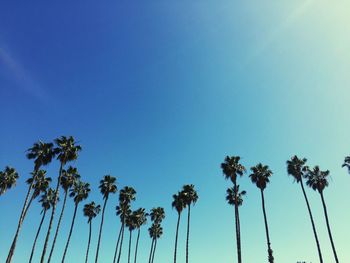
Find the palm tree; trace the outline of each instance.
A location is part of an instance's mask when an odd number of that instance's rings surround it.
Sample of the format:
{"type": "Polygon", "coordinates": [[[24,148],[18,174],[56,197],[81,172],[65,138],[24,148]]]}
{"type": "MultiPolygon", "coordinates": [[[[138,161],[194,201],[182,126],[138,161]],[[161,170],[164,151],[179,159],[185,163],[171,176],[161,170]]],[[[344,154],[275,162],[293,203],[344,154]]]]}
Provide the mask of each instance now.
{"type": "Polygon", "coordinates": [[[333,240],[329,222],[326,204],[324,198],[323,192],[326,187],[328,186],[328,182],[327,178],[329,175],[329,170],[323,171],[320,170],[319,166],[315,166],[312,170],[309,169],[308,173],[307,171],[307,180],[306,184],[314,190],[319,192],[318,193],[320,194],[324,212],[325,217],[327,226],[328,233],[332,248],[334,256],[336,263],[339,263],[335,247],[333,240]]]}
{"type": "Polygon", "coordinates": [[[236,188],[232,187],[227,189],[226,193],[227,193],[226,199],[229,205],[234,205],[237,203],[238,206],[241,206],[243,203],[243,198],[246,194],[246,191],[239,191],[239,185],[237,185],[236,188]]]}
{"type": "Polygon", "coordinates": [[[151,250],[149,259],[149,263],[153,263],[154,262],[154,258],[157,244],[157,240],[161,237],[163,233],[163,229],[160,224],[161,223],[155,223],[155,221],[149,229],[149,234],[152,240],[151,250]]]}
{"type": "Polygon", "coordinates": [[[63,169],[62,170],[62,176],[60,182],[62,188],[63,188],[64,192],[64,196],[63,203],[60,214],[55,233],[53,241],[47,262],[49,263],[51,260],[55,246],[58,234],[63,216],[66,205],[67,198],[69,190],[72,188],[76,181],[77,182],[80,178],[80,176],[77,170],[77,168],[70,166],[69,166],[67,170],[63,169]]]}
{"type": "Polygon", "coordinates": [[[156,248],[157,239],[163,234],[163,230],[160,224],[165,217],[165,213],[164,208],[161,207],[151,208],[150,218],[151,216],[151,221],[153,222],[152,226],[147,230],[149,230],[149,234],[152,240],[150,254],[149,259],[149,263],[152,263],[154,259],[154,256],[156,248]]]}
{"type": "Polygon", "coordinates": [[[78,154],[81,150],[81,146],[76,144],[75,140],[72,136],[68,137],[64,136],[60,136],[62,137],[55,139],[55,143],[57,146],[55,149],[55,153],[57,154],[57,158],[60,162],[60,166],[59,171],[55,193],[55,201],[53,205],[51,215],[47,232],[44,244],[42,253],[40,263],[44,263],[45,256],[49,239],[52,226],[55,214],[58,199],[59,195],[59,188],[62,176],[63,169],[65,165],[69,162],[76,160],[78,158],[78,154]]]}
{"type": "Polygon", "coordinates": [[[188,263],[189,245],[190,224],[190,211],[191,205],[196,203],[198,200],[198,195],[195,189],[194,190],[194,185],[190,184],[192,185],[187,185],[183,186],[182,195],[184,199],[185,206],[188,207],[188,211],[187,228],[186,248],[186,263],[188,263]]]}
{"type": "Polygon", "coordinates": [[[98,261],[98,258],[100,245],[104,220],[104,215],[107,202],[110,194],[113,194],[117,192],[116,178],[109,175],[105,175],[101,181],[100,179],[100,186],[99,186],[101,194],[103,195],[104,203],[102,211],[102,215],[99,233],[97,248],[96,252],[95,263],[99,262],[98,261]]]}
{"type": "Polygon", "coordinates": [[[178,236],[180,222],[181,214],[183,210],[185,207],[185,202],[183,194],[180,192],[177,193],[179,194],[174,194],[173,197],[172,208],[175,208],[178,214],[178,218],[177,223],[175,240],[174,259],[174,263],[176,263],[177,250],[178,236]]]}
{"type": "MultiPolygon", "coordinates": [[[[126,186],[120,191],[119,200],[119,210],[123,213],[118,213],[118,206],[117,209],[117,215],[120,215],[121,220],[122,224],[121,240],[120,243],[119,251],[117,263],[119,263],[121,258],[122,248],[124,236],[124,228],[126,221],[125,223],[126,218],[130,215],[130,207],[131,201],[134,201],[135,199],[136,192],[134,188],[127,186],[126,186]]],[[[116,251],[118,248],[118,240],[117,242],[116,251]]]]}
{"type": "Polygon", "coordinates": [[[288,175],[292,176],[296,182],[300,184],[302,191],[307,207],[309,214],[316,243],[317,246],[320,263],[323,263],[323,260],[320,246],[316,229],[310,205],[304,188],[303,178],[306,176],[307,168],[306,164],[307,160],[306,158],[300,159],[299,159],[296,155],[291,158],[292,159],[287,161],[287,169],[288,175]]]}
{"type": "Polygon", "coordinates": [[[132,231],[134,231],[136,227],[136,212],[134,211],[128,215],[125,221],[126,228],[127,226],[129,230],[129,238],[128,255],[128,263],[130,263],[131,251],[132,233],[132,231]]]}
{"type": "MultiPolygon", "coordinates": [[[[26,155],[28,159],[34,159],[34,168],[33,173],[35,177],[41,167],[46,165],[50,163],[55,156],[55,152],[53,148],[53,143],[44,143],[40,141],[34,144],[33,147],[29,148],[26,155]]],[[[34,181],[29,185],[28,189],[22,209],[13,241],[6,260],[6,263],[12,262],[12,258],[14,254],[18,237],[24,220],[24,214],[28,204],[29,198],[34,182],[34,181]]]]}
{"type": "Polygon", "coordinates": [[[28,185],[32,185],[33,192],[26,208],[24,212],[23,217],[25,217],[31,205],[33,200],[36,198],[42,193],[46,192],[47,189],[52,180],[51,177],[46,177],[46,171],[44,170],[39,170],[35,176],[32,172],[32,177],[28,179],[27,180],[26,182],[28,185]]]}
{"type": "Polygon", "coordinates": [[[11,167],[7,166],[6,166],[4,170],[5,171],[0,171],[0,196],[5,193],[8,189],[10,189],[16,185],[17,180],[19,177],[19,176],[15,169],[11,167]]]}
{"type": "MultiPolygon", "coordinates": [[[[232,187],[227,189],[227,193],[226,200],[227,200],[229,204],[234,206],[237,204],[238,207],[242,206],[243,202],[243,198],[246,194],[246,191],[239,191],[239,185],[237,185],[236,188],[232,187]]],[[[238,216],[237,221],[238,232],[240,232],[240,220],[238,216]]]]}
{"type": "Polygon", "coordinates": [[[164,208],[160,207],[155,207],[157,208],[152,208],[151,211],[150,215],[151,219],[151,221],[157,224],[160,224],[163,220],[165,217],[165,213],[164,208]]]}
{"type": "Polygon", "coordinates": [[[350,156],[346,156],[344,160],[344,162],[342,166],[343,167],[347,167],[349,174],[350,172],[350,156]]]}
{"type": "MultiPolygon", "coordinates": [[[[113,261],[113,263],[115,263],[117,259],[119,245],[120,243],[121,237],[124,236],[124,232],[125,222],[126,219],[129,215],[131,213],[130,204],[126,202],[121,202],[120,200],[120,204],[117,206],[116,207],[116,215],[120,217],[121,223],[120,231],[119,232],[115,250],[113,261]]],[[[119,199],[121,199],[120,197],[119,199]]]]}
{"type": "MultiPolygon", "coordinates": [[[[242,176],[243,176],[246,171],[246,169],[240,162],[240,157],[238,156],[226,156],[224,161],[225,162],[221,163],[221,168],[225,177],[225,179],[230,179],[233,184],[233,188],[236,189],[237,187],[237,177],[242,176]]],[[[234,204],[235,210],[235,219],[236,235],[237,251],[238,263],[242,263],[241,250],[241,238],[239,224],[238,225],[239,219],[239,213],[238,204],[234,204]]],[[[237,196],[233,199],[237,201],[237,196]]]]}
{"type": "Polygon", "coordinates": [[[42,211],[41,212],[42,216],[36,235],[33,244],[29,261],[29,263],[31,263],[34,253],[37,241],[39,235],[44,221],[46,216],[46,212],[50,209],[53,204],[55,194],[53,189],[51,188],[48,189],[48,190],[44,192],[44,193],[39,201],[41,203],[42,207],[42,211]]]}
{"type": "Polygon", "coordinates": [[[266,187],[269,182],[269,178],[272,176],[272,172],[267,165],[263,165],[260,163],[255,166],[251,168],[252,174],[248,175],[250,176],[252,182],[260,189],[262,201],[262,206],[264,218],[268,250],[268,261],[269,263],[273,263],[274,262],[273,251],[271,248],[271,244],[269,234],[268,224],[267,219],[265,207],[264,192],[264,191],[266,187]]]}
{"type": "Polygon", "coordinates": [[[88,198],[89,193],[90,191],[90,187],[89,183],[85,183],[80,181],[75,182],[73,187],[70,191],[70,197],[74,198],[75,207],[71,225],[67,241],[62,259],[62,263],[64,263],[70,240],[72,234],[76,216],[77,211],[79,203],[88,198]]]}
{"type": "Polygon", "coordinates": [[[84,209],[84,217],[85,215],[88,219],[89,229],[88,246],[87,247],[85,263],[89,262],[88,261],[89,250],[90,246],[92,229],[92,219],[96,217],[100,212],[100,205],[98,205],[96,206],[95,202],[92,202],[88,204],[85,204],[84,209]]]}
{"type": "Polygon", "coordinates": [[[139,245],[140,231],[141,227],[147,223],[147,218],[148,214],[146,213],[144,208],[140,208],[135,211],[135,226],[138,231],[136,244],[135,248],[134,263],[136,263],[137,259],[138,245],[139,245]]]}

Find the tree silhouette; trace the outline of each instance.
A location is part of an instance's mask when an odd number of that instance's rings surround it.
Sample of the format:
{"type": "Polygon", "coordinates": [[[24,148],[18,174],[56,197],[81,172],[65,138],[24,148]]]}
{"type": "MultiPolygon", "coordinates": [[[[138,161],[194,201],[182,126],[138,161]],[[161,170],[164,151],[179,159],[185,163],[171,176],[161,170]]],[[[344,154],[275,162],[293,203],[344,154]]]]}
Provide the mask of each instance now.
{"type": "Polygon", "coordinates": [[[326,202],[325,204],[324,193],[323,195],[324,189],[328,186],[328,182],[327,178],[329,175],[329,170],[323,171],[320,170],[319,166],[315,166],[312,170],[309,169],[307,173],[307,180],[306,184],[314,190],[317,191],[320,195],[323,207],[328,233],[332,248],[334,256],[336,263],[339,263],[332,235],[328,216],[326,202]]]}

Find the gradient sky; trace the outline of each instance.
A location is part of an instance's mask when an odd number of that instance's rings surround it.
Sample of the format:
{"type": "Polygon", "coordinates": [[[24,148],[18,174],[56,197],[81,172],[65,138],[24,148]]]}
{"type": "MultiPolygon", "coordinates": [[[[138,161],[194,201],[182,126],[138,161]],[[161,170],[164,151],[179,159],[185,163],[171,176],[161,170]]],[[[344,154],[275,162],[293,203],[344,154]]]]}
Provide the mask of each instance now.
{"type": "MultiPolygon", "coordinates": [[[[348,207],[350,177],[341,166],[344,156],[350,153],[350,89],[350,4],[349,0],[321,1],[312,0],[227,1],[94,1],[33,2],[2,1],[0,5],[0,58],[1,138],[0,167],[7,165],[16,167],[21,176],[18,185],[0,198],[0,263],[4,259],[13,237],[26,189],[25,181],[34,164],[25,159],[25,150],[38,140],[49,141],[61,135],[73,135],[84,148],[75,164],[85,181],[91,182],[93,189],[90,199],[102,204],[102,197],[98,191],[98,182],[103,175],[110,174],[117,177],[119,189],[129,184],[138,190],[134,208],[161,206],[165,207],[164,235],[159,242],[155,261],[161,263],[171,262],[177,215],[171,208],[172,195],[187,183],[194,183],[199,192],[199,201],[193,210],[189,260],[193,263],[236,262],[234,230],[234,209],[225,203],[225,190],[231,184],[223,179],[220,164],[226,155],[240,155],[245,166],[250,167],[258,162],[267,163],[274,173],[265,195],[272,245],[276,263],[294,263],[298,260],[318,262],[317,252],[305,204],[299,186],[287,175],[285,162],[294,154],[308,158],[309,163],[331,171],[330,185],[325,193],[334,240],[341,263],[350,262],[350,211],[348,207]]],[[[257,188],[252,185],[246,175],[239,183],[248,192],[240,213],[241,221],[243,260],[248,263],[266,262],[267,253],[260,196],[257,188]]],[[[27,262],[40,217],[40,207],[36,202],[28,214],[20,236],[14,262],[27,262]]],[[[116,195],[109,200],[101,249],[101,263],[111,262],[120,223],[115,215],[116,195]]],[[[88,226],[80,211],[67,256],[67,262],[82,262],[87,242],[88,226]]],[[[314,214],[326,263],[334,262],[327,233],[319,195],[308,188],[308,193],[314,214]]],[[[53,263],[60,262],[72,214],[73,203],[69,201],[53,263]]],[[[145,227],[141,238],[139,262],[145,262],[150,248],[150,240],[145,227]]],[[[184,262],[185,221],[180,227],[179,262],[184,262]]],[[[99,217],[95,222],[90,259],[94,257],[99,217]]],[[[58,162],[54,162],[47,168],[50,177],[57,178],[58,162]]],[[[35,257],[39,256],[44,238],[41,234],[35,257]]]]}

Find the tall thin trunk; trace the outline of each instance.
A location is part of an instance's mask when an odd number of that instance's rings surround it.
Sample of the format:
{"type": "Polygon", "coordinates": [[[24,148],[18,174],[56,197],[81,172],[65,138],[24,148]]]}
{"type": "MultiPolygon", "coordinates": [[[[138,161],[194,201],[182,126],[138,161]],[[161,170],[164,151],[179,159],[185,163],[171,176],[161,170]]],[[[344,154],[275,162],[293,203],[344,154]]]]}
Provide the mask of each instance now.
{"type": "Polygon", "coordinates": [[[89,224],[89,231],[88,244],[87,248],[86,255],[85,263],[88,263],[88,258],[90,245],[91,239],[92,225],[92,221],[90,221],[89,224]]]}
{"type": "Polygon", "coordinates": [[[148,262],[151,263],[152,256],[153,252],[154,240],[154,238],[152,238],[151,247],[150,251],[149,260],[148,262]]]}
{"type": "Polygon", "coordinates": [[[157,239],[155,239],[154,247],[153,252],[152,259],[151,263],[155,262],[154,261],[155,254],[157,243],[157,239]]]}
{"type": "Polygon", "coordinates": [[[55,214],[57,204],[58,200],[59,192],[59,188],[62,175],[63,165],[62,161],[60,165],[58,180],[57,181],[55,196],[54,199],[54,203],[52,209],[48,230],[46,236],[42,253],[40,263],[44,263],[45,256],[49,239],[52,226],[55,214]]]}
{"type": "Polygon", "coordinates": [[[189,246],[189,242],[190,226],[190,209],[191,205],[188,205],[188,211],[187,226],[187,230],[186,245],[186,263],[188,263],[189,246]]]}
{"type": "Polygon", "coordinates": [[[6,263],[10,263],[12,262],[12,258],[14,254],[18,237],[24,220],[24,214],[27,207],[28,202],[31,191],[39,168],[38,168],[34,170],[34,175],[32,183],[29,185],[25,200],[23,205],[20,217],[18,223],[15,235],[8,254],[6,261],[6,263]]]}
{"type": "Polygon", "coordinates": [[[38,228],[33,244],[30,257],[29,262],[30,263],[32,262],[32,260],[34,253],[37,240],[41,230],[42,226],[43,223],[46,215],[47,210],[44,210],[43,215],[38,228]]]}
{"type": "Polygon", "coordinates": [[[234,182],[235,197],[235,205],[234,203],[235,211],[235,219],[236,233],[236,237],[237,253],[238,263],[240,263],[242,262],[241,255],[241,243],[240,236],[239,219],[239,215],[237,199],[237,184],[238,183],[234,182]]]}
{"type": "Polygon", "coordinates": [[[304,188],[303,182],[301,179],[300,183],[305,200],[307,205],[307,210],[308,208],[309,215],[311,222],[314,235],[318,251],[320,263],[323,263],[323,260],[321,250],[315,225],[309,202],[304,188]]]}
{"type": "Polygon", "coordinates": [[[119,244],[120,240],[123,227],[123,224],[122,224],[120,229],[117,241],[114,255],[113,262],[114,263],[116,262],[118,252],[119,244]]]}
{"type": "Polygon", "coordinates": [[[264,218],[266,234],[267,239],[268,253],[268,259],[269,263],[273,263],[274,261],[273,252],[271,248],[271,244],[269,234],[267,218],[266,213],[265,207],[264,194],[263,190],[261,190],[262,206],[264,218]]]}
{"type": "Polygon", "coordinates": [[[99,262],[98,261],[99,251],[101,239],[102,234],[102,230],[104,221],[104,215],[106,206],[108,199],[108,195],[105,199],[105,201],[103,207],[101,221],[99,232],[99,234],[96,253],[95,259],[95,263],[99,262]]]}
{"type": "Polygon", "coordinates": [[[176,263],[177,250],[178,236],[179,227],[181,214],[182,213],[178,213],[178,217],[176,231],[175,242],[174,257],[174,263],[176,263]]]}
{"type": "Polygon", "coordinates": [[[137,255],[139,242],[140,234],[140,229],[139,227],[138,232],[137,239],[135,249],[134,263],[136,263],[137,259],[137,255]]]}
{"type": "Polygon", "coordinates": [[[335,246],[333,240],[331,231],[328,216],[327,209],[324,198],[323,193],[324,192],[320,192],[322,202],[325,216],[327,227],[328,233],[332,248],[334,256],[336,263],[340,263],[339,262],[336,251],[335,246]]]}
{"type": "MultiPolygon", "coordinates": [[[[240,243],[241,244],[241,239],[240,224],[240,219],[239,212],[239,208],[238,206],[237,213],[238,211],[237,218],[237,229],[239,240],[239,245],[240,243]]],[[[240,262],[242,260],[241,257],[241,245],[240,246],[239,257],[240,262]]]]}
{"type": "Polygon", "coordinates": [[[30,207],[32,203],[32,202],[35,198],[34,197],[34,193],[32,193],[31,197],[27,206],[25,210],[23,216],[23,220],[25,218],[30,207]]]}
{"type": "Polygon", "coordinates": [[[125,227],[125,223],[123,222],[122,234],[121,239],[119,250],[118,258],[117,263],[119,263],[121,258],[122,249],[124,234],[125,227]]]}
{"type": "Polygon", "coordinates": [[[65,191],[64,199],[60,215],[58,223],[56,229],[52,245],[48,259],[47,263],[50,263],[53,253],[55,247],[56,241],[60,227],[64,212],[66,206],[66,202],[68,194],[68,191],[65,191]]]}
{"type": "Polygon", "coordinates": [[[66,245],[64,251],[64,253],[62,259],[62,263],[64,263],[66,255],[70,241],[74,226],[76,216],[78,205],[78,203],[76,203],[75,206],[73,217],[69,233],[66,245]]]}
{"type": "Polygon", "coordinates": [[[129,230],[129,241],[128,256],[128,263],[130,263],[131,250],[131,246],[132,234],[132,230],[129,230]]]}

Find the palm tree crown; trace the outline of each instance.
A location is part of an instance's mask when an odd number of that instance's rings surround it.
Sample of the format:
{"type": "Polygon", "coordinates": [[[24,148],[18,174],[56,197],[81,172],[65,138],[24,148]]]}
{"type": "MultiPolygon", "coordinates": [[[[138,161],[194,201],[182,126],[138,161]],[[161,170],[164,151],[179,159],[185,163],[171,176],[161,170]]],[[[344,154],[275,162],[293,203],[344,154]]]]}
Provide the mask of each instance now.
{"type": "Polygon", "coordinates": [[[327,178],[329,175],[329,170],[323,171],[320,170],[319,166],[315,166],[312,170],[308,170],[306,184],[314,190],[316,190],[320,193],[322,193],[326,186],[327,187],[328,186],[328,182],[327,178]]]}
{"type": "Polygon", "coordinates": [[[165,217],[165,213],[164,208],[160,207],[156,207],[158,208],[152,208],[151,211],[150,216],[152,221],[157,224],[160,224],[165,217]]]}
{"type": "Polygon", "coordinates": [[[76,181],[80,179],[80,175],[75,167],[69,166],[67,170],[62,169],[62,175],[60,183],[65,192],[66,192],[73,186],[76,181]]]}
{"type": "Polygon", "coordinates": [[[121,203],[117,206],[116,207],[116,215],[120,217],[121,222],[124,222],[126,219],[131,213],[132,212],[130,208],[130,204],[128,203],[121,203]]]}
{"type": "Polygon", "coordinates": [[[50,184],[52,180],[51,177],[46,177],[46,171],[44,170],[40,170],[35,174],[36,173],[31,173],[32,175],[32,177],[26,180],[27,184],[31,185],[33,183],[32,189],[33,188],[34,190],[32,197],[33,199],[40,195],[40,193],[42,193],[46,191],[50,184]]]}
{"type": "Polygon", "coordinates": [[[191,185],[184,185],[181,194],[183,198],[185,205],[188,206],[196,203],[198,199],[198,195],[195,189],[193,184],[189,184],[191,185]]]}
{"type": "Polygon", "coordinates": [[[73,137],[72,136],[66,137],[67,136],[62,136],[59,138],[55,139],[55,142],[57,146],[54,151],[57,155],[57,159],[61,162],[62,165],[64,165],[68,162],[75,160],[78,158],[78,154],[81,150],[81,146],[80,145],[76,145],[76,143],[73,137]]]}
{"type": "Polygon", "coordinates": [[[73,197],[74,199],[75,204],[77,204],[84,200],[88,197],[90,190],[90,185],[89,183],[85,183],[79,180],[80,181],[75,182],[72,189],[70,191],[70,197],[73,197]]]}
{"type": "Polygon", "coordinates": [[[99,189],[100,187],[100,192],[102,193],[103,197],[103,199],[107,199],[110,193],[116,193],[117,189],[116,182],[116,178],[112,176],[108,175],[105,175],[101,181],[100,179],[100,184],[99,189]]]}
{"type": "Polygon", "coordinates": [[[296,155],[292,157],[291,160],[287,160],[287,174],[293,176],[296,182],[299,183],[305,175],[305,171],[306,172],[308,168],[306,165],[307,160],[306,158],[300,159],[296,156],[296,155]]]}
{"type": "Polygon", "coordinates": [[[260,163],[255,166],[251,168],[252,174],[251,174],[248,176],[252,179],[251,180],[259,189],[264,190],[269,182],[269,177],[271,177],[273,173],[272,172],[267,165],[264,165],[260,163]]]}
{"type": "Polygon", "coordinates": [[[223,163],[221,163],[221,168],[222,168],[225,179],[230,179],[234,184],[235,180],[236,182],[237,176],[244,176],[242,175],[246,172],[246,168],[241,164],[240,163],[240,157],[238,156],[231,156],[233,157],[226,156],[226,157],[223,163]]]}
{"type": "Polygon", "coordinates": [[[100,205],[96,205],[95,202],[90,202],[92,203],[85,204],[83,211],[85,216],[88,218],[88,222],[89,224],[92,220],[94,218],[100,213],[101,207],[100,205]]]}
{"type": "Polygon", "coordinates": [[[40,167],[49,164],[55,156],[56,154],[55,148],[54,150],[53,146],[55,146],[51,143],[45,143],[41,141],[37,141],[33,146],[27,150],[27,154],[26,155],[28,159],[34,159],[34,169],[35,171],[40,169],[40,167]]]}
{"type": "Polygon", "coordinates": [[[346,156],[344,160],[344,162],[342,166],[343,167],[347,167],[349,174],[350,172],[350,156],[346,156]]]}
{"type": "Polygon", "coordinates": [[[237,187],[232,187],[227,189],[227,194],[226,199],[230,205],[234,205],[237,203],[238,206],[241,206],[243,203],[243,196],[247,195],[246,194],[246,190],[245,192],[244,190],[240,192],[239,189],[239,185],[235,186],[237,187]]]}
{"type": "Polygon", "coordinates": [[[17,180],[19,177],[19,176],[15,169],[11,167],[7,166],[6,166],[4,170],[5,171],[0,171],[0,195],[4,194],[7,190],[12,188],[12,187],[16,185],[17,180]]]}
{"type": "Polygon", "coordinates": [[[130,203],[130,202],[135,200],[136,198],[136,190],[134,188],[127,186],[124,187],[124,188],[120,190],[119,198],[119,202],[122,203],[130,203]]]}
{"type": "Polygon", "coordinates": [[[126,225],[129,229],[129,231],[134,231],[132,230],[136,229],[136,220],[137,220],[136,216],[136,212],[134,211],[130,213],[129,213],[127,217],[126,218],[125,223],[126,225]]]}
{"type": "Polygon", "coordinates": [[[48,190],[44,192],[40,200],[39,201],[41,204],[44,212],[51,208],[51,206],[53,206],[55,194],[55,191],[51,188],[48,189],[48,190]]]}
{"type": "Polygon", "coordinates": [[[173,208],[175,208],[178,213],[180,214],[182,212],[186,205],[185,204],[184,196],[182,192],[178,192],[178,193],[173,195],[172,209],[173,208]]]}
{"type": "Polygon", "coordinates": [[[155,223],[153,224],[152,224],[150,228],[147,230],[149,230],[149,234],[152,239],[158,239],[162,236],[163,232],[163,229],[160,224],[155,223]]]}
{"type": "Polygon", "coordinates": [[[146,213],[144,208],[140,208],[134,211],[135,221],[135,228],[139,229],[143,225],[147,223],[147,218],[148,214],[146,213]]]}

